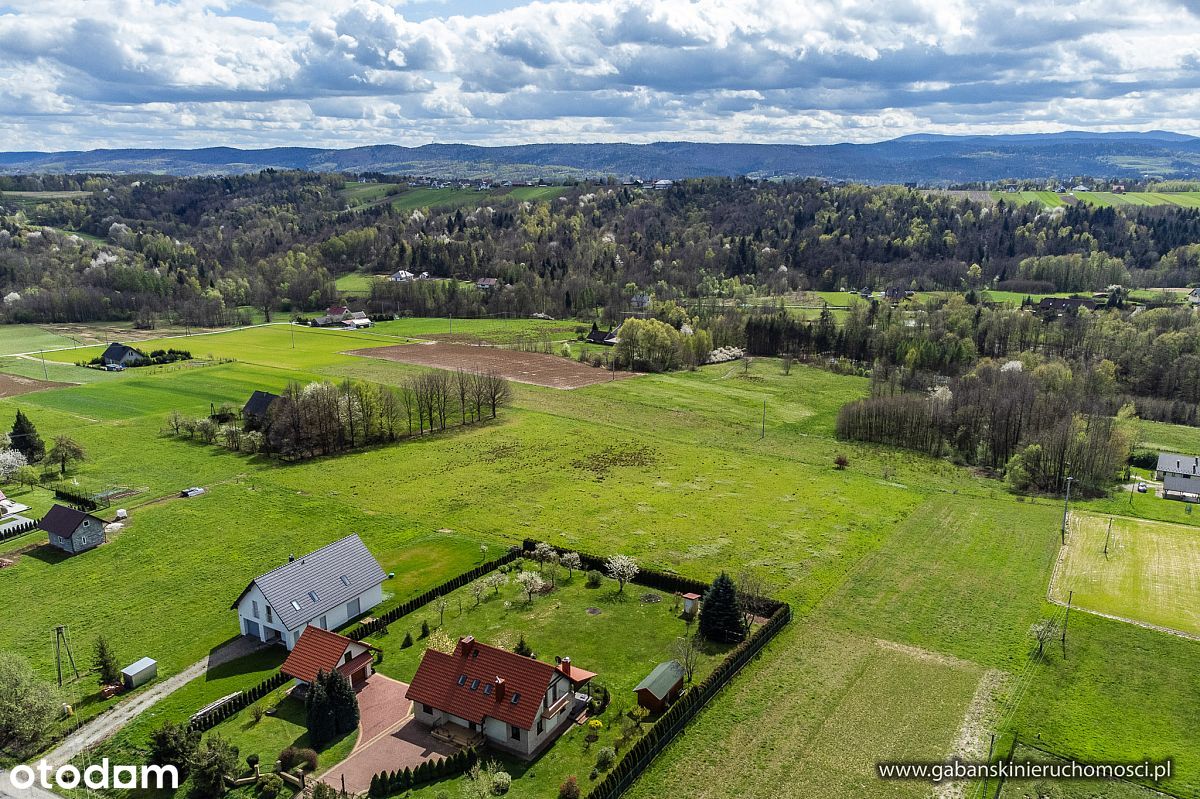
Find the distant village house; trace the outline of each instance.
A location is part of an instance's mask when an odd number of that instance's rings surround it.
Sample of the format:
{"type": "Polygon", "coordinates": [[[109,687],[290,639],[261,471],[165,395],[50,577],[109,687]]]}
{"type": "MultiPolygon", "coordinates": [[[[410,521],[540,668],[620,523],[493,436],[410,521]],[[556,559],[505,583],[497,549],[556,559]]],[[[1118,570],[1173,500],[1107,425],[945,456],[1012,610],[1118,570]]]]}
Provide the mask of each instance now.
{"type": "Polygon", "coordinates": [[[103,363],[107,366],[112,365],[129,366],[148,359],[145,355],[136,349],[120,343],[113,342],[105,349],[101,356],[103,363]]]}

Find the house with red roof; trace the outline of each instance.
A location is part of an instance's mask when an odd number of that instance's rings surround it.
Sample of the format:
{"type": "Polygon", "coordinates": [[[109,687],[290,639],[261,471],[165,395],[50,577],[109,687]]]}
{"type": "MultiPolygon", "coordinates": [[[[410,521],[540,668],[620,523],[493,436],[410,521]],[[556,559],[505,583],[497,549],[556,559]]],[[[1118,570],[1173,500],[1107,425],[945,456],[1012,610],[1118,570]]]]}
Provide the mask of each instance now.
{"type": "Polygon", "coordinates": [[[318,627],[308,626],[304,630],[280,669],[283,674],[305,684],[312,683],[320,672],[331,672],[336,669],[346,676],[356,687],[366,682],[373,672],[373,666],[375,647],[318,627]]]}
{"type": "Polygon", "coordinates": [[[568,727],[587,697],[576,692],[596,675],[573,665],[568,657],[559,658],[554,665],[479,642],[468,636],[459,640],[454,652],[448,654],[431,649],[426,651],[406,694],[413,703],[414,718],[432,728],[454,725],[481,735],[490,745],[528,760],[540,753],[568,727]]]}

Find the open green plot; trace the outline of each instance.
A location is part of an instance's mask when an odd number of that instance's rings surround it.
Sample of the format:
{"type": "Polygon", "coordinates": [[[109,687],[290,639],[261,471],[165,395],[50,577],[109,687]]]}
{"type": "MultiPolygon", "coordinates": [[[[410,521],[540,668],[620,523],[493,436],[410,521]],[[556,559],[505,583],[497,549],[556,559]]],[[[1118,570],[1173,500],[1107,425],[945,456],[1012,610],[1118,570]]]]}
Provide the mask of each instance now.
{"type": "Polygon", "coordinates": [[[19,353],[36,353],[42,350],[74,346],[77,342],[67,337],[42,328],[35,325],[23,324],[0,325],[0,355],[9,355],[19,353]]]}
{"type": "Polygon", "coordinates": [[[1010,725],[1023,738],[1056,755],[1088,762],[1135,762],[1174,759],[1174,775],[1157,787],[1180,798],[1200,796],[1200,739],[1195,732],[1196,719],[1200,717],[1200,694],[1196,690],[1195,665],[1200,654],[1200,643],[1119,621],[1078,613],[1070,616],[1065,654],[1057,640],[1046,647],[1045,661],[1030,673],[1029,685],[1010,725]]]}
{"type": "Polygon", "coordinates": [[[547,201],[563,195],[567,191],[566,187],[560,186],[523,186],[519,187],[514,187],[507,192],[507,196],[523,201],[547,201]]]}
{"type": "Polygon", "coordinates": [[[1017,192],[994,191],[990,193],[995,201],[1002,201],[1011,204],[1035,203],[1047,208],[1059,207],[1065,205],[1063,198],[1059,193],[1047,190],[1026,190],[1017,192]]]}
{"type": "MultiPolygon", "coordinates": [[[[1058,780],[1039,779],[1035,780],[1008,780],[1004,785],[999,799],[1159,799],[1164,795],[1157,791],[1134,783],[1118,780],[1058,780]]],[[[1037,763],[1064,763],[1063,759],[1055,757],[1020,743],[1014,751],[1013,763],[1022,763],[1027,760],[1037,763]]]]}
{"type": "Polygon", "coordinates": [[[896,528],[884,546],[864,562],[823,608],[828,618],[855,631],[961,657],[987,666],[1012,670],[1024,667],[1029,627],[1038,619],[1058,544],[1057,508],[1047,505],[937,496],[927,501],[896,528]]]}
{"type": "Polygon", "coordinates": [[[1200,206],[1200,192],[1136,192],[1116,193],[1099,191],[1075,193],[1079,201],[1098,206],[1144,206],[1171,205],[1191,208],[1200,206]]]}
{"type": "Polygon", "coordinates": [[[539,339],[545,336],[555,340],[574,338],[576,329],[581,326],[577,322],[522,318],[483,318],[479,319],[421,318],[404,318],[378,323],[373,330],[392,336],[418,338],[427,336],[472,338],[498,344],[511,344],[523,339],[539,339]]]}
{"type": "Polygon", "coordinates": [[[337,193],[346,199],[351,206],[378,201],[383,199],[391,194],[396,194],[402,190],[402,184],[392,183],[367,183],[349,182],[337,193]]]}
{"type": "Polygon", "coordinates": [[[1063,603],[1073,594],[1073,605],[1101,613],[1200,635],[1200,530],[1194,527],[1123,517],[1107,517],[1077,512],[1072,516],[1070,534],[1052,585],[1052,598],[1063,603]]]}
{"type": "Polygon", "coordinates": [[[364,297],[370,294],[372,286],[382,278],[381,276],[369,275],[357,272],[353,272],[339,276],[335,281],[335,286],[340,293],[347,296],[364,297]]]}
{"type": "Polygon", "coordinates": [[[665,796],[762,798],[789,797],[928,797],[930,785],[914,781],[883,782],[876,777],[877,761],[946,760],[954,750],[962,722],[984,671],[979,666],[799,622],[781,633],[764,651],[665,752],[655,766],[626,794],[632,799],[657,799],[665,796]]]}

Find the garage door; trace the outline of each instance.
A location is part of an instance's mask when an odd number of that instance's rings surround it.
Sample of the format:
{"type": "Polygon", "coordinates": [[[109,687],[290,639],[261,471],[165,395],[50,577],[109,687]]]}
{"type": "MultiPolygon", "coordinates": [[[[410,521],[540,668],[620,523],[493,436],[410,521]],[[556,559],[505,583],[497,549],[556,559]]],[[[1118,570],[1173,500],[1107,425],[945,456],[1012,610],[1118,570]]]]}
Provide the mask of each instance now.
{"type": "Polygon", "coordinates": [[[247,619],[245,621],[246,635],[256,637],[260,637],[259,625],[254,621],[247,619]]]}

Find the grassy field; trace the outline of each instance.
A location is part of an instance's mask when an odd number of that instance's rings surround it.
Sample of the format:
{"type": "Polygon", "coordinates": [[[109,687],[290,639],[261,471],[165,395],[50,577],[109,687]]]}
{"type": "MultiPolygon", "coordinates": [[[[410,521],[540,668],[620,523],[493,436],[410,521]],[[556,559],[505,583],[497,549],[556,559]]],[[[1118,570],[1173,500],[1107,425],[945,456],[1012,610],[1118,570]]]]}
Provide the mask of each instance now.
{"type": "Polygon", "coordinates": [[[1073,516],[1065,552],[1053,583],[1052,594],[1057,601],[1066,602],[1071,591],[1074,605],[1090,610],[1200,635],[1200,531],[1193,527],[1119,517],[1108,517],[1079,513],[1073,516]]]}
{"type": "Polygon", "coordinates": [[[381,278],[373,275],[368,275],[357,272],[352,272],[338,277],[335,282],[336,288],[341,294],[352,297],[365,297],[369,295],[373,284],[381,278]]]}
{"type": "Polygon", "coordinates": [[[1045,207],[1058,207],[1066,204],[1062,196],[1055,192],[1046,190],[1047,191],[1022,191],[1012,192],[994,191],[990,193],[995,201],[1002,200],[1009,204],[1037,203],[1045,207]]]}
{"type": "Polygon", "coordinates": [[[74,346],[77,342],[70,338],[34,325],[0,325],[0,355],[8,355],[19,353],[37,352],[40,350],[74,346]]]}
{"type": "MultiPolygon", "coordinates": [[[[95,381],[0,401],[0,424],[23,407],[46,438],[69,431],[89,452],[76,476],[85,485],[132,487],[131,524],[104,547],[70,560],[33,548],[0,575],[0,605],[19,609],[18,624],[0,625],[0,649],[26,655],[44,676],[52,673],[52,651],[44,632],[64,618],[82,648],[103,628],[119,645],[120,659],[156,656],[165,676],[194,661],[237,629],[229,604],[251,576],[349,532],[358,532],[394,578],[384,585],[393,604],[467,568],[526,535],[598,553],[627,552],[649,565],[709,580],[721,569],[757,571],[799,617],[693,725],[635,789],[635,796],[918,796],[928,786],[874,781],[874,759],[946,757],[977,705],[996,716],[986,727],[1018,732],[1062,756],[1176,755],[1178,795],[1200,793],[1200,747],[1194,735],[1197,644],[1132,625],[1076,614],[1066,660],[1056,652],[1030,667],[1031,624],[1055,611],[1045,598],[1057,545],[1058,502],[1017,501],[996,481],[910,452],[837,441],[832,434],[839,406],[868,392],[868,380],[795,365],[787,376],[772,358],[666,375],[649,375],[565,392],[520,385],[498,420],[434,437],[313,462],[283,465],[160,434],[171,409],[198,416],[225,400],[240,405],[253,389],[278,390],[292,380],[352,377],[395,385],[416,368],[344,352],[449,333],[449,320],[404,319],[356,333],[279,325],[160,341],[224,363],[108,376],[69,365],[100,349],[50,353],[57,380],[95,381]],[[1018,687],[978,702],[980,687],[996,672],[1018,687]],[[169,497],[195,483],[212,489],[193,501],[169,497]]],[[[612,631],[580,643],[536,615],[550,607],[466,610],[446,617],[450,631],[525,627],[545,657],[568,645],[585,668],[612,631]]],[[[510,342],[532,334],[573,339],[575,323],[528,320],[455,320],[453,333],[510,342]]],[[[1185,522],[1181,503],[1125,494],[1079,503],[1076,510],[1185,522]]],[[[201,682],[170,699],[152,720],[189,715],[207,694],[201,682]]],[[[249,746],[271,747],[297,731],[282,727],[247,731],[249,746]]],[[[143,745],[151,721],[140,721],[113,741],[113,751],[143,745]]],[[[1145,437],[1185,444],[1195,432],[1153,425],[1145,437]]],[[[384,669],[411,669],[415,649],[386,655],[384,669]]],[[[658,649],[614,667],[629,674],[659,656],[658,649]]],[[[526,774],[541,796],[552,780],[526,774]]],[[[568,738],[563,756],[585,761],[568,738]]],[[[233,679],[257,683],[256,667],[233,679]]]]}
{"type": "Polygon", "coordinates": [[[1013,204],[1022,203],[1036,203],[1048,208],[1066,205],[1071,197],[1076,201],[1098,206],[1112,206],[1123,207],[1170,205],[1187,208],[1200,207],[1200,192],[1136,192],[1116,193],[1101,191],[1078,192],[1061,194],[1053,191],[1021,191],[1015,192],[991,191],[992,200],[1013,204]]]}

